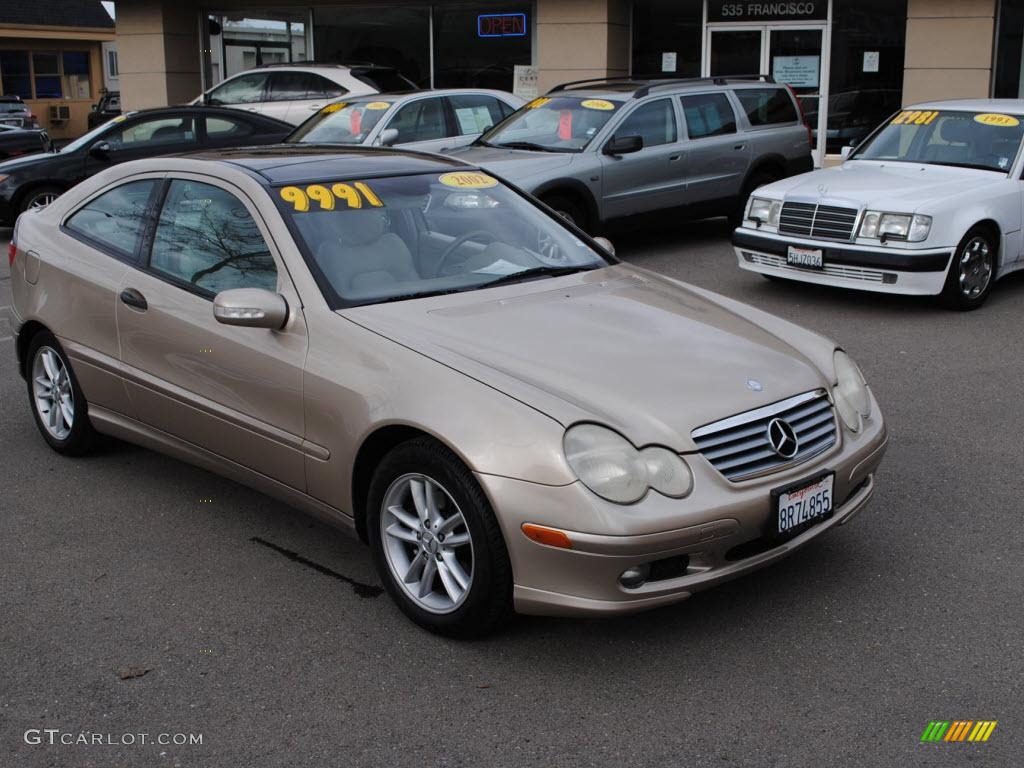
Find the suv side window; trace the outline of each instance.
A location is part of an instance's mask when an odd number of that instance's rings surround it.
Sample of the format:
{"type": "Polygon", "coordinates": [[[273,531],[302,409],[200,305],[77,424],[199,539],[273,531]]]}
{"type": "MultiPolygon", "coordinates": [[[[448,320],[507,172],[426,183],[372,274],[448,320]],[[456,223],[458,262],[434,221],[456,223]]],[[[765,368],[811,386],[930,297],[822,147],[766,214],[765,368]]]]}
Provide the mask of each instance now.
{"type": "Polygon", "coordinates": [[[306,74],[301,72],[275,72],[270,75],[270,85],[267,100],[271,102],[302,100],[307,99],[308,85],[308,78],[306,74]]]}
{"type": "Polygon", "coordinates": [[[188,180],[173,180],[169,187],[155,232],[149,266],[153,271],[199,289],[200,293],[213,294],[226,289],[247,287],[277,290],[277,270],[276,265],[256,223],[243,203],[232,194],[218,187],[188,180]]]}
{"type": "Polygon", "coordinates": [[[677,138],[677,129],[675,111],[670,99],[666,98],[650,102],[635,109],[628,115],[616,131],[613,138],[628,136],[641,136],[644,148],[675,142],[677,138]]]}
{"type": "Polygon", "coordinates": [[[264,91],[267,80],[267,73],[254,73],[240,76],[230,80],[210,92],[209,99],[222,104],[257,103],[264,101],[264,91]]]}
{"type": "Polygon", "coordinates": [[[308,94],[306,98],[310,99],[331,98],[337,98],[346,94],[348,90],[342,86],[322,76],[308,72],[308,94]]]}
{"type": "Polygon", "coordinates": [[[736,133],[736,121],[734,113],[727,96],[721,92],[680,97],[689,136],[692,139],[736,133]]]}
{"type": "Polygon", "coordinates": [[[498,123],[505,115],[502,109],[503,103],[497,98],[483,94],[460,94],[447,97],[455,115],[457,135],[464,135],[482,133],[498,123]]]}
{"type": "Polygon", "coordinates": [[[795,107],[787,91],[781,88],[764,88],[752,89],[742,88],[734,91],[744,111],[751,126],[760,126],[774,124],[797,122],[799,118],[795,107]]]}
{"type": "Polygon", "coordinates": [[[66,222],[66,228],[110,250],[116,255],[125,259],[133,258],[143,231],[150,199],[158,180],[149,179],[126,183],[98,196],[74,213],[66,222]]]}
{"type": "Polygon", "coordinates": [[[392,118],[387,127],[397,129],[399,135],[394,143],[402,143],[422,141],[445,138],[447,131],[441,97],[431,97],[417,100],[401,107],[392,118]]]}

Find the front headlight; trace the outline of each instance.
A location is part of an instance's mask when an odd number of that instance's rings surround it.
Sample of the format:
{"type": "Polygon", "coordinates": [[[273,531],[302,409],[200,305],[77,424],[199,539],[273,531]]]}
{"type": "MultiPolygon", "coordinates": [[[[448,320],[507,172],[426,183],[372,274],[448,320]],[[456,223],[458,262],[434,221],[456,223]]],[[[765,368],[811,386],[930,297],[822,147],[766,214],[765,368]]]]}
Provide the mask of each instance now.
{"type": "Polygon", "coordinates": [[[879,239],[895,239],[916,242],[925,240],[929,234],[932,221],[931,216],[905,214],[876,211],[866,211],[862,219],[859,231],[859,236],[864,238],[879,239]]]}
{"type": "Polygon", "coordinates": [[[564,439],[564,449],[568,463],[582,483],[599,496],[615,503],[630,504],[640,500],[651,489],[670,497],[681,498],[689,494],[693,485],[692,473],[682,458],[666,448],[653,446],[639,450],[621,435],[607,428],[592,424],[579,424],[567,430],[564,439]]]}
{"type": "Polygon", "coordinates": [[[782,202],[765,198],[752,197],[748,208],[747,219],[752,221],[756,221],[774,227],[778,226],[782,202]]]}
{"type": "Polygon", "coordinates": [[[857,432],[861,426],[861,419],[870,417],[871,411],[870,395],[863,375],[858,367],[846,353],[837,349],[834,354],[834,364],[837,380],[837,384],[833,391],[836,407],[845,425],[852,431],[857,432]]]}

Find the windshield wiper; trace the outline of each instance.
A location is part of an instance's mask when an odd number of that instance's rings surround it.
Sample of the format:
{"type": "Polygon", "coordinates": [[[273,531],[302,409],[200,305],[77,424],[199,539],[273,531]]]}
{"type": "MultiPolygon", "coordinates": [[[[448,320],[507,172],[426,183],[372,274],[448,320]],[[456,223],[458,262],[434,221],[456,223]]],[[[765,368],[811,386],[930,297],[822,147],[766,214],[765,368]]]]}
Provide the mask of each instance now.
{"type": "Polygon", "coordinates": [[[496,146],[485,140],[481,136],[476,138],[472,143],[471,141],[471,146],[476,146],[493,147],[496,146]]]}
{"type": "Polygon", "coordinates": [[[515,273],[502,276],[475,287],[487,288],[505,284],[510,284],[533,278],[545,276],[550,277],[556,277],[570,274],[598,269],[598,265],[584,265],[582,266],[568,266],[564,267],[542,266],[531,268],[515,273]]]}
{"type": "Polygon", "coordinates": [[[550,152],[572,152],[572,149],[551,147],[532,142],[524,141],[515,141],[511,142],[492,144],[490,146],[503,148],[550,152]]]}
{"type": "Polygon", "coordinates": [[[952,167],[958,167],[996,172],[1001,173],[1007,173],[1009,169],[1000,169],[984,164],[966,163],[947,161],[928,161],[929,164],[952,167]]]}
{"type": "Polygon", "coordinates": [[[374,301],[373,300],[366,302],[369,304],[374,304],[395,302],[428,297],[452,294],[467,290],[464,288],[449,288],[447,289],[442,289],[402,294],[387,297],[383,297],[374,301]]]}

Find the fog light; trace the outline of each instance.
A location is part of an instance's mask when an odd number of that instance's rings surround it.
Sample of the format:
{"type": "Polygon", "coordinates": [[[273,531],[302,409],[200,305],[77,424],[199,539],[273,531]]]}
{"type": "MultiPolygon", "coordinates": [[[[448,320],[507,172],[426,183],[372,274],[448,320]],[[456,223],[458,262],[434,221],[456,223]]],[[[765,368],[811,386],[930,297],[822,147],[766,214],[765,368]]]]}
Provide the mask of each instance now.
{"type": "Polygon", "coordinates": [[[626,569],[619,577],[620,584],[624,587],[632,589],[642,586],[646,581],[650,573],[650,566],[647,564],[642,564],[626,569]]]}

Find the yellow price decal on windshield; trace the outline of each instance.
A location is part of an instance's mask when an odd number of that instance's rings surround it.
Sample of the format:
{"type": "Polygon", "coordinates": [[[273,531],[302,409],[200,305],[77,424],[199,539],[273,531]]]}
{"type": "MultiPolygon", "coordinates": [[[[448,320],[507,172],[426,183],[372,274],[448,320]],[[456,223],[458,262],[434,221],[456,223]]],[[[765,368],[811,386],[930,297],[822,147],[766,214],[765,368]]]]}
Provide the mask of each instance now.
{"type": "Polygon", "coordinates": [[[343,209],[362,209],[364,201],[371,207],[384,207],[383,203],[366,182],[357,181],[352,183],[315,184],[304,187],[290,186],[283,187],[279,193],[282,199],[291,204],[296,212],[308,212],[311,208],[311,201],[317,202],[317,207],[313,210],[335,210],[339,203],[343,209]]]}
{"type": "Polygon", "coordinates": [[[939,111],[925,111],[911,110],[909,111],[902,111],[893,118],[890,123],[892,125],[929,125],[939,115],[939,111]]]}
{"type": "Polygon", "coordinates": [[[536,109],[550,103],[551,99],[546,97],[541,97],[535,99],[525,106],[528,109],[536,109]]]}
{"type": "Polygon", "coordinates": [[[588,109],[607,111],[615,109],[615,105],[610,101],[598,99],[589,99],[581,102],[581,106],[588,109]]]}
{"type": "Polygon", "coordinates": [[[329,114],[337,112],[344,108],[348,104],[345,102],[339,102],[326,105],[320,111],[324,114],[329,114]]]}
{"type": "Polygon", "coordinates": [[[381,101],[367,103],[365,108],[368,110],[372,110],[376,111],[389,109],[390,103],[381,101]]]}
{"type": "Polygon", "coordinates": [[[1000,127],[1017,127],[1021,122],[1016,118],[1010,115],[994,113],[985,113],[974,116],[974,121],[981,124],[1000,127]]]}
{"type": "Polygon", "coordinates": [[[477,172],[450,172],[439,177],[440,183],[450,187],[465,189],[480,189],[493,187],[497,185],[496,179],[485,174],[477,172]]]}

